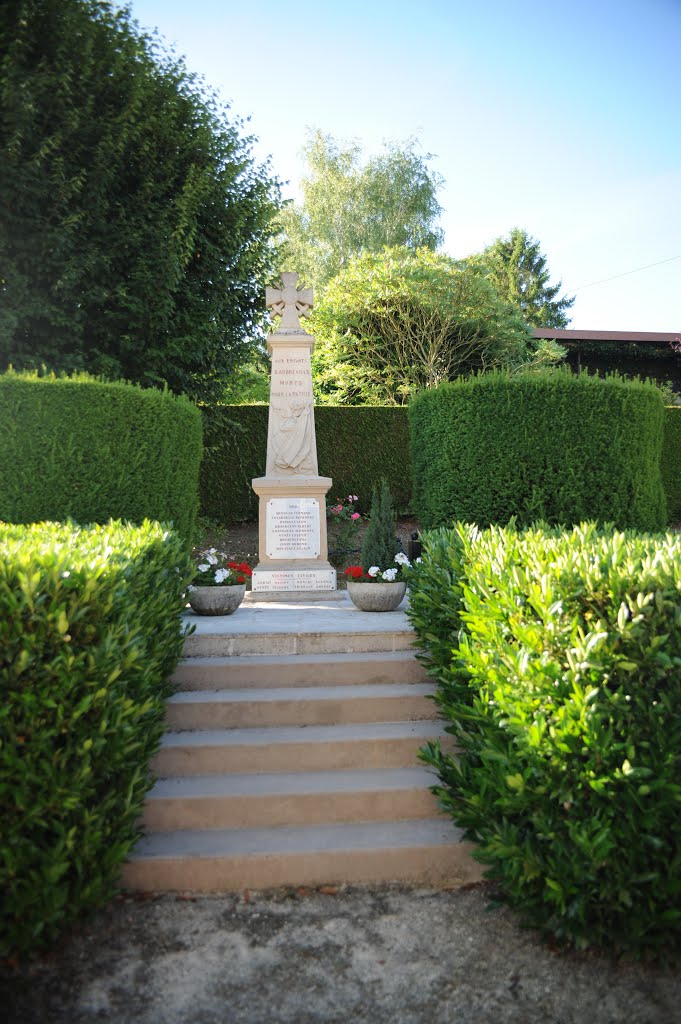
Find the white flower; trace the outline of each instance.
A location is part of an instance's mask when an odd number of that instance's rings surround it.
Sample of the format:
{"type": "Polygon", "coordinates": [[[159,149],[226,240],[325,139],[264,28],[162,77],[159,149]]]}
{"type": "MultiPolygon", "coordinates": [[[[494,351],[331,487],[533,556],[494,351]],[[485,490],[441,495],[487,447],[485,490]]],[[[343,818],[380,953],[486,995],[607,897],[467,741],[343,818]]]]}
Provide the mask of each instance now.
{"type": "Polygon", "coordinates": [[[386,570],[382,573],[383,579],[390,582],[394,581],[398,570],[395,568],[390,568],[386,570]]]}
{"type": "Polygon", "coordinates": [[[221,584],[229,575],[229,569],[221,568],[216,570],[215,575],[215,583],[221,584]]]}
{"type": "Polygon", "coordinates": [[[196,588],[195,586],[191,585],[190,584],[187,588],[187,589],[189,592],[193,592],[196,588]]]}
{"type": "Polygon", "coordinates": [[[401,565],[409,567],[411,564],[409,560],[406,555],[402,552],[398,552],[395,556],[394,561],[401,565]]]}
{"type": "Polygon", "coordinates": [[[215,565],[219,562],[216,556],[210,553],[207,556],[207,560],[210,565],[215,565]]]}
{"type": "Polygon", "coordinates": [[[197,568],[201,572],[205,572],[209,570],[210,566],[206,563],[200,563],[197,568]]]}
{"type": "Polygon", "coordinates": [[[422,559],[423,558],[419,557],[415,559],[415,564],[422,564],[422,559]]]}
{"type": "Polygon", "coordinates": [[[371,566],[367,571],[367,575],[373,577],[375,577],[380,571],[379,566],[371,566]]]}

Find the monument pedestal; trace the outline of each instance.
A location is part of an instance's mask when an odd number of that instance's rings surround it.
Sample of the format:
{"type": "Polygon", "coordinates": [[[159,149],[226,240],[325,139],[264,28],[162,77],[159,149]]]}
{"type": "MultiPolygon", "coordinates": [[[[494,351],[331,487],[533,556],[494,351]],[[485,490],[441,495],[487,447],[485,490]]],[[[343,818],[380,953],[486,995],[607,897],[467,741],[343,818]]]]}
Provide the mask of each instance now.
{"type": "Polygon", "coordinates": [[[260,559],[252,574],[252,592],[301,592],[328,593],[337,589],[336,570],[329,564],[326,524],[326,495],[332,484],[331,478],[315,476],[280,477],[268,476],[252,480],[253,489],[259,497],[259,547],[260,559]]]}

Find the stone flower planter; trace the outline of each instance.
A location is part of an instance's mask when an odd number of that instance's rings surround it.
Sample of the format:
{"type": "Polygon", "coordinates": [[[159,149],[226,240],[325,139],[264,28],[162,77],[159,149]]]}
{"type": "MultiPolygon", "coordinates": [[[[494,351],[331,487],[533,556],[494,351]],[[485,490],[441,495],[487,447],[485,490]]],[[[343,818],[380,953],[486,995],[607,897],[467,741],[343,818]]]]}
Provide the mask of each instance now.
{"type": "Polygon", "coordinates": [[[349,580],[347,584],[347,592],[354,605],[360,610],[376,612],[385,611],[393,611],[398,607],[404,597],[406,590],[406,583],[401,581],[389,582],[358,582],[349,580]]]}
{"type": "Polygon", "coordinates": [[[188,599],[193,611],[200,615],[230,615],[237,609],[244,599],[246,589],[246,585],[217,585],[215,586],[198,586],[188,592],[188,599]]]}

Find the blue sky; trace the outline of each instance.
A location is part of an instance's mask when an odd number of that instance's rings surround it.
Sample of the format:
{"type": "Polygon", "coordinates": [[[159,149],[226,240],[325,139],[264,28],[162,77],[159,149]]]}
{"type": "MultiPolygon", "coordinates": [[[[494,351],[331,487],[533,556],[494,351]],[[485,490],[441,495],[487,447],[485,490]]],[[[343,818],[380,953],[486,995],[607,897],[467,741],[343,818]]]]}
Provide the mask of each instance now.
{"type": "Polygon", "coordinates": [[[540,241],[554,281],[562,279],[564,292],[577,295],[570,326],[583,329],[681,331],[681,0],[341,0],[337,3],[293,4],[260,0],[131,0],[132,14],[144,29],[156,29],[231,107],[232,115],[250,118],[249,130],[258,140],[253,153],[259,161],[270,158],[273,173],[289,183],[284,193],[292,197],[305,168],[299,154],[308,128],[359,141],[368,154],[379,151],[383,140],[402,140],[414,135],[446,183],[439,195],[446,250],[455,257],[469,255],[519,225],[540,241]]]}

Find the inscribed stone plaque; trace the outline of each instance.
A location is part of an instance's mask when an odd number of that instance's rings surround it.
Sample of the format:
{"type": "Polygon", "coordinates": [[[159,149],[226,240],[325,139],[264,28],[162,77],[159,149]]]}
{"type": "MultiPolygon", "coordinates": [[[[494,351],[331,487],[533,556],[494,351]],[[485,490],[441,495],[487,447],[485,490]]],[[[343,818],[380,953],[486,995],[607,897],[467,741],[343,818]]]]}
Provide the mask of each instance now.
{"type": "Polygon", "coordinates": [[[322,570],[306,570],[258,570],[253,576],[252,588],[254,592],[261,591],[336,591],[336,575],[335,570],[322,570]]]}
{"type": "Polygon", "coordinates": [[[273,559],[305,559],[318,558],[320,553],[320,511],[319,502],[316,498],[300,497],[272,498],[267,503],[266,530],[266,549],[267,557],[273,559]]]}

